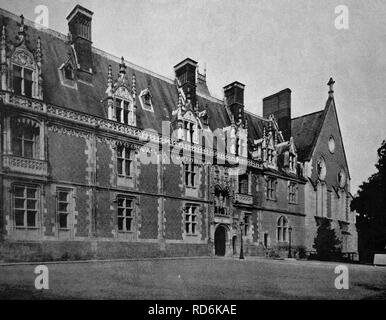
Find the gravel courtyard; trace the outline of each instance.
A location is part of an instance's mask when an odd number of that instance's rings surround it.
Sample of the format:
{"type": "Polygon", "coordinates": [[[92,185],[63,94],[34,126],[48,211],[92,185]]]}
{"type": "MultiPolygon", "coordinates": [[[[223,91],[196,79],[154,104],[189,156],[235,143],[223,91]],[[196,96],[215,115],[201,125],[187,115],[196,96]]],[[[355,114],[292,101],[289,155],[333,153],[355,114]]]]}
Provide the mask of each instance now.
{"type": "Polygon", "coordinates": [[[269,260],[249,257],[242,261],[230,258],[202,258],[126,261],[79,263],[81,262],[67,263],[47,264],[49,272],[49,289],[41,291],[34,288],[35,276],[34,271],[35,265],[0,265],[0,299],[386,299],[386,268],[369,266],[348,264],[349,274],[349,290],[336,290],[333,282],[338,275],[333,272],[338,263],[329,263],[310,261],[269,260]]]}

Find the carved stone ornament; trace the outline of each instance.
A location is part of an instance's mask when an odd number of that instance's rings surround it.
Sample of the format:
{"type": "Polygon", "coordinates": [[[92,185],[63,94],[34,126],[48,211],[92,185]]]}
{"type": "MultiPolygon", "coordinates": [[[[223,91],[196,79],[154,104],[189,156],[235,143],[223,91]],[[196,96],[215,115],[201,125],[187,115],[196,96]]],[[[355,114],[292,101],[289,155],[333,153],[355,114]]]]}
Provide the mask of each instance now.
{"type": "Polygon", "coordinates": [[[131,102],[133,101],[133,99],[129,91],[126,87],[122,86],[121,86],[117,88],[114,93],[114,96],[120,98],[127,100],[131,102]]]}
{"type": "Polygon", "coordinates": [[[34,59],[31,53],[23,49],[19,48],[17,48],[13,54],[12,57],[12,61],[17,64],[21,66],[34,69],[35,68],[35,64],[34,59]]]}

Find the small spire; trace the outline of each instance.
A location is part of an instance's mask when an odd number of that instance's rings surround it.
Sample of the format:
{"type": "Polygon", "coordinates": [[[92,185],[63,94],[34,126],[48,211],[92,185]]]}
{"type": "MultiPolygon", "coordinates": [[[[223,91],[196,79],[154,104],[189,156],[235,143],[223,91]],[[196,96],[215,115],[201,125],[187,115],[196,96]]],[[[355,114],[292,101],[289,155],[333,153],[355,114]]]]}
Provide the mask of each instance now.
{"type": "Polygon", "coordinates": [[[329,91],[328,93],[330,98],[333,98],[334,96],[334,86],[335,82],[332,77],[328,80],[330,81],[326,84],[329,86],[329,91]]]}
{"type": "Polygon", "coordinates": [[[181,109],[182,107],[182,98],[181,93],[182,92],[178,91],[178,106],[177,104],[178,109],[181,109]]]}
{"type": "Polygon", "coordinates": [[[124,61],[124,57],[122,55],[121,59],[121,63],[119,65],[119,72],[121,76],[125,75],[126,73],[126,66],[124,61]]]}
{"type": "Polygon", "coordinates": [[[135,73],[133,73],[132,78],[132,92],[134,99],[136,96],[136,78],[135,73]]]}
{"type": "Polygon", "coordinates": [[[6,37],[6,28],[4,24],[2,27],[1,40],[2,45],[4,43],[5,45],[6,37]]]}
{"type": "Polygon", "coordinates": [[[22,13],[20,17],[21,19],[21,21],[19,30],[18,34],[21,42],[24,41],[25,36],[25,32],[24,17],[22,13]]]}
{"type": "Polygon", "coordinates": [[[113,81],[112,72],[112,68],[111,64],[109,64],[108,69],[108,86],[112,86],[113,81]]]}
{"type": "Polygon", "coordinates": [[[38,61],[41,61],[42,55],[41,40],[40,35],[37,39],[37,41],[36,56],[38,61]]]}

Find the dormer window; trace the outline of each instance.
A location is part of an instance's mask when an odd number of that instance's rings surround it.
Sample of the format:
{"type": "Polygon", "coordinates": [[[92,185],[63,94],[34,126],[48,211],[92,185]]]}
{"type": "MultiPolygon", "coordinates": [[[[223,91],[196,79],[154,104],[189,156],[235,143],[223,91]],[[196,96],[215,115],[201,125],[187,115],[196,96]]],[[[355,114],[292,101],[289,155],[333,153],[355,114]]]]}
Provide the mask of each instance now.
{"type": "Polygon", "coordinates": [[[188,121],[184,121],[184,140],[188,142],[193,142],[194,130],[194,123],[188,121]]]}
{"type": "Polygon", "coordinates": [[[147,111],[154,112],[153,106],[152,103],[152,96],[150,90],[147,88],[140,93],[140,100],[142,108],[147,111]]]}
{"type": "Polygon", "coordinates": [[[133,120],[133,116],[131,106],[129,102],[121,99],[115,99],[115,113],[116,121],[119,122],[131,125],[133,120]]]}
{"type": "Polygon", "coordinates": [[[270,164],[274,164],[274,150],[270,148],[268,148],[267,151],[267,162],[270,164]]]}
{"type": "Polygon", "coordinates": [[[71,65],[66,65],[64,68],[64,75],[67,80],[74,80],[74,71],[71,65]]]}
{"type": "Polygon", "coordinates": [[[23,95],[30,98],[32,97],[33,85],[33,80],[32,76],[33,74],[33,70],[19,66],[14,64],[13,67],[13,87],[14,93],[19,95],[23,95]]]}
{"type": "Polygon", "coordinates": [[[294,155],[290,153],[289,156],[289,170],[291,171],[295,171],[296,169],[296,159],[295,155],[294,155]]]}

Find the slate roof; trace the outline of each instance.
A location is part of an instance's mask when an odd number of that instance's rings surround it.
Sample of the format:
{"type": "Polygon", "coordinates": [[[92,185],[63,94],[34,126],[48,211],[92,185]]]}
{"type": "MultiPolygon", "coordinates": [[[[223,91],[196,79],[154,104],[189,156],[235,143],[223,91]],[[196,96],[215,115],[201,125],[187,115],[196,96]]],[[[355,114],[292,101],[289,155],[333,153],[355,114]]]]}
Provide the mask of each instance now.
{"type": "Polygon", "coordinates": [[[315,145],[321,129],[325,115],[325,110],[322,110],[291,119],[291,130],[294,141],[297,151],[299,161],[303,162],[309,160],[311,157],[314,146],[315,145]]]}
{"type": "MultiPolygon", "coordinates": [[[[49,29],[41,30],[35,28],[33,23],[25,18],[25,24],[27,28],[27,47],[32,51],[36,49],[37,37],[41,38],[43,58],[42,68],[43,80],[43,94],[45,102],[103,118],[107,118],[107,110],[106,103],[102,101],[106,96],[108,65],[112,65],[114,81],[118,76],[120,59],[96,48],[92,48],[93,60],[93,78],[92,85],[77,81],[78,90],[67,87],[61,84],[59,76],[59,68],[68,58],[72,51],[71,47],[65,35],[49,29]]],[[[172,121],[172,111],[177,108],[178,94],[174,80],[162,76],[126,61],[126,74],[129,80],[134,72],[136,76],[137,98],[137,126],[141,129],[150,128],[162,133],[162,121],[172,121]],[[154,112],[150,112],[142,109],[138,96],[144,88],[149,88],[151,92],[154,112]]],[[[323,117],[323,111],[292,119],[292,131],[301,162],[307,160],[319,133],[323,117]]],[[[228,113],[221,100],[211,97],[209,91],[206,87],[199,84],[197,88],[197,100],[199,104],[199,111],[207,109],[209,126],[212,131],[218,128],[230,126],[230,119],[228,113]]],[[[246,111],[245,115],[248,122],[248,139],[249,143],[262,137],[264,127],[268,126],[268,120],[246,111]]],[[[15,44],[18,30],[19,17],[5,10],[0,9],[0,25],[6,25],[7,41],[15,44]]]]}

